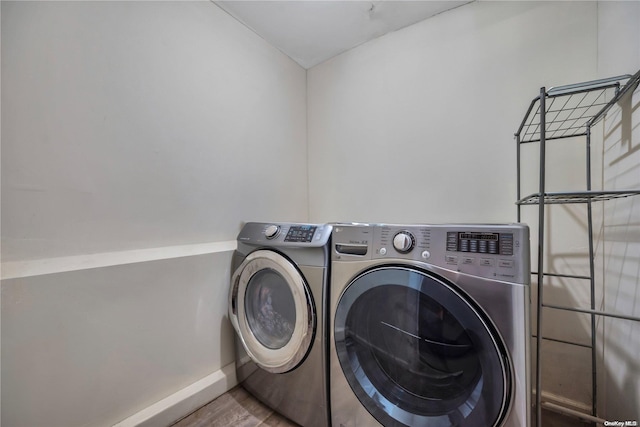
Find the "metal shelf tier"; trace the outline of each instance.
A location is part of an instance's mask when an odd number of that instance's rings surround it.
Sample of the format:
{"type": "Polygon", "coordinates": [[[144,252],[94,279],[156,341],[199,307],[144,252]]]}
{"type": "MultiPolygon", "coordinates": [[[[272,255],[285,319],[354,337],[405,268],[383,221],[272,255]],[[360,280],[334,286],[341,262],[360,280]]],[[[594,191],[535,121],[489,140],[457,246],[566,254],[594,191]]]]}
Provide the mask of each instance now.
{"type": "MultiPolygon", "coordinates": [[[[574,192],[548,192],[544,193],[544,204],[562,204],[583,203],[587,203],[591,201],[604,201],[619,198],[623,198],[636,195],[640,195],[640,190],[620,190],[616,191],[596,191],[574,192]]],[[[521,205],[538,205],[540,202],[540,193],[535,193],[517,201],[516,204],[521,205]]]]}
{"type": "MultiPolygon", "coordinates": [[[[600,120],[611,107],[622,95],[621,88],[628,89],[637,85],[640,80],[640,74],[633,75],[625,75],[582,83],[556,87],[545,92],[545,140],[550,140],[581,136],[585,136],[588,128],[600,120]]],[[[536,97],[531,103],[518,131],[516,134],[520,136],[520,143],[536,142],[540,141],[541,106],[540,97],[536,97]]]]}

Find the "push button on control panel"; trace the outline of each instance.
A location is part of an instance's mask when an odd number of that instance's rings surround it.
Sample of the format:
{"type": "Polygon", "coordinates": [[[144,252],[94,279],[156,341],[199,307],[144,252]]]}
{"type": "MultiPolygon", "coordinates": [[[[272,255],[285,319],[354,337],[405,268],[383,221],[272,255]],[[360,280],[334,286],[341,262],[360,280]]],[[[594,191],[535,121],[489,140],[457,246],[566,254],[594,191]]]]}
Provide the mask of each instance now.
{"type": "Polygon", "coordinates": [[[482,266],[486,266],[490,267],[495,265],[493,264],[495,264],[493,259],[485,258],[481,258],[479,262],[479,265],[482,266]]]}
{"type": "Polygon", "coordinates": [[[514,261],[512,260],[504,260],[502,259],[498,261],[498,266],[502,268],[513,268],[514,266],[514,261]]]}
{"type": "Polygon", "coordinates": [[[457,265],[457,263],[458,257],[453,255],[448,255],[444,257],[447,264],[452,264],[457,265]]]}

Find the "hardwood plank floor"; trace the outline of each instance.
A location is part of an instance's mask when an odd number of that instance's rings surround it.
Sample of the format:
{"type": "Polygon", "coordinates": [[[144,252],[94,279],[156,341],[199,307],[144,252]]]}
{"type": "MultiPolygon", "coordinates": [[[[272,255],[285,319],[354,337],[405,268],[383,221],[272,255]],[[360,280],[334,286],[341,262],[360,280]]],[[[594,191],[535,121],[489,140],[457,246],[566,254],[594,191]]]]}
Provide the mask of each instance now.
{"type": "MultiPolygon", "coordinates": [[[[595,424],[585,421],[581,419],[543,409],[542,412],[542,419],[544,427],[595,427],[595,424]]],[[[535,416],[536,415],[532,414],[532,427],[536,426],[535,421],[535,416]]]]}
{"type": "Polygon", "coordinates": [[[276,413],[249,394],[246,390],[238,386],[174,424],[173,427],[228,427],[232,426],[243,427],[297,427],[298,425],[276,413]]]}
{"type": "MultiPolygon", "coordinates": [[[[293,427],[299,427],[298,425],[278,414],[257,400],[241,387],[238,386],[174,424],[172,427],[293,427]]],[[[543,409],[543,419],[545,427],[576,427],[580,426],[589,427],[591,424],[578,419],[548,411],[543,409]]],[[[532,427],[535,425],[532,419],[532,427]]]]}

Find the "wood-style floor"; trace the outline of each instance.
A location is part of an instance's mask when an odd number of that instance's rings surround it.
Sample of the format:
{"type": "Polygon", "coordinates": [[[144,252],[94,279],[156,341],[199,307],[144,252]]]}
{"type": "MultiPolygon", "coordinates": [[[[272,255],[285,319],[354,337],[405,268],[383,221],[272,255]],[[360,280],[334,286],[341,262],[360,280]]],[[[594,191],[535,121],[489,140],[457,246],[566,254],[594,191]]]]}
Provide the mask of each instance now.
{"type": "MultiPolygon", "coordinates": [[[[557,413],[543,409],[542,414],[542,423],[544,427],[596,427],[596,425],[581,419],[557,413]]],[[[535,426],[535,415],[532,414],[532,426],[535,426]]]]}
{"type": "Polygon", "coordinates": [[[208,404],[174,424],[173,427],[251,427],[259,426],[266,427],[298,427],[298,425],[276,413],[253,397],[247,391],[240,387],[236,387],[208,404]]]}
{"type": "MultiPolygon", "coordinates": [[[[274,412],[250,395],[247,391],[240,387],[236,387],[203,407],[174,424],[172,427],[254,427],[258,426],[267,427],[299,427],[298,425],[274,412]]],[[[577,427],[582,426],[587,427],[592,425],[581,420],[543,410],[543,419],[545,427],[577,427]]],[[[536,425],[532,421],[532,426],[536,425]]]]}

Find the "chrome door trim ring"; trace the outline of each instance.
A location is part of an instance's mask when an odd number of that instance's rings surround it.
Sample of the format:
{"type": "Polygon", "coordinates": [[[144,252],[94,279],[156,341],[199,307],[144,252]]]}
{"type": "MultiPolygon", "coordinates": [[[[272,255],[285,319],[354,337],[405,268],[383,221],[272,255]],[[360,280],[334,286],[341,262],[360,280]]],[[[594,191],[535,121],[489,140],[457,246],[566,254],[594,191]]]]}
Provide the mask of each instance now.
{"type": "Polygon", "coordinates": [[[229,312],[232,324],[248,356],[261,368],[272,373],[284,373],[293,369],[303,361],[310,348],[316,325],[316,315],[312,297],[308,286],[302,275],[288,259],[274,251],[266,250],[258,250],[248,255],[232,276],[231,285],[229,312]],[[275,271],[285,279],[293,296],[295,306],[296,322],[292,336],[283,347],[276,349],[269,349],[259,342],[248,325],[245,309],[245,295],[249,281],[257,272],[266,269],[270,269],[275,271]]]}

